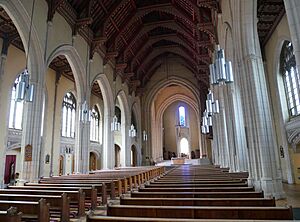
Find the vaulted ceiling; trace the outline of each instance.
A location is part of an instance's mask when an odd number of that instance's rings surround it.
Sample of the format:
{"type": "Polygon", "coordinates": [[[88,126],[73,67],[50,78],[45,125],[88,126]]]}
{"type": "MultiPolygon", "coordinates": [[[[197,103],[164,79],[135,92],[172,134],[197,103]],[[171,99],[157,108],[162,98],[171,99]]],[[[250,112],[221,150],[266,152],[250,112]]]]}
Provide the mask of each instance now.
{"type": "Polygon", "coordinates": [[[216,40],[216,14],[219,10],[218,0],[108,0],[47,0],[49,8],[48,19],[50,22],[56,12],[60,13],[71,26],[73,30],[73,34],[81,34],[89,43],[91,48],[90,53],[91,58],[96,51],[104,57],[105,62],[112,62],[116,70],[116,74],[121,76],[122,80],[128,82],[132,89],[142,90],[158,67],[164,62],[162,58],[170,54],[178,56],[182,64],[193,72],[200,85],[208,88],[208,66],[210,63],[213,50],[216,40]]]}
{"type": "MultiPolygon", "coordinates": [[[[214,46],[217,41],[216,32],[216,13],[220,12],[219,5],[219,0],[45,0],[48,4],[48,11],[47,20],[52,21],[55,13],[61,14],[71,26],[74,35],[82,35],[90,45],[90,58],[97,52],[104,58],[104,63],[110,62],[114,65],[116,74],[129,84],[131,90],[141,92],[151,77],[164,61],[164,58],[170,55],[179,57],[182,65],[193,73],[200,87],[204,90],[209,86],[208,66],[211,62],[211,58],[214,46]]],[[[262,47],[266,43],[285,12],[283,0],[257,0],[258,32],[262,47]]],[[[0,7],[0,37],[7,40],[8,44],[12,44],[23,50],[23,44],[13,23],[4,10],[0,7]]],[[[73,81],[69,65],[60,66],[67,62],[65,57],[58,57],[51,66],[54,69],[62,72],[73,81]],[[64,66],[67,70],[61,70],[64,66]]],[[[95,95],[100,90],[95,88],[95,95]]]]}

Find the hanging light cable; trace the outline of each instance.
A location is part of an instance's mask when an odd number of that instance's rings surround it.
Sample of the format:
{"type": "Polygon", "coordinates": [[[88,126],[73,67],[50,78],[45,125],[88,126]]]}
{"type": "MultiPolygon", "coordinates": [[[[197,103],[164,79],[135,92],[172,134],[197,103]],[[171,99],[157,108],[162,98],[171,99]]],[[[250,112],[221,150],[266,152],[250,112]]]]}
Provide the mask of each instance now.
{"type": "Polygon", "coordinates": [[[90,39],[89,26],[87,26],[88,38],[87,42],[87,46],[86,51],[87,49],[86,56],[86,88],[84,96],[84,100],[81,107],[81,121],[85,123],[87,123],[90,121],[91,117],[91,111],[88,106],[87,99],[87,90],[90,88],[88,87],[90,84],[89,80],[90,74],[90,70],[89,53],[90,49],[89,42],[90,39]]]}
{"type": "Polygon", "coordinates": [[[28,40],[26,58],[26,65],[25,70],[21,73],[20,80],[16,86],[16,101],[20,101],[24,100],[28,102],[32,102],[34,98],[34,85],[29,83],[31,82],[30,81],[28,69],[28,64],[30,48],[32,31],[33,21],[34,12],[35,4],[35,0],[33,0],[31,14],[30,22],[30,26],[28,40]]]}

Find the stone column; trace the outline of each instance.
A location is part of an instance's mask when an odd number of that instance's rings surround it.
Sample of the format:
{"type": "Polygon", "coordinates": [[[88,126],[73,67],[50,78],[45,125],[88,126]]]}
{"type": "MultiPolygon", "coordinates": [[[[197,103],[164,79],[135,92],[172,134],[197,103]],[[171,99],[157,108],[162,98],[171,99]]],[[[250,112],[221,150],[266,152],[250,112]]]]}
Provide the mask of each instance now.
{"type": "Polygon", "coordinates": [[[87,122],[83,122],[81,123],[82,127],[81,142],[81,154],[82,168],[81,172],[85,174],[89,172],[89,165],[90,141],[90,123],[88,120],[87,122]]]}
{"type": "MultiPolygon", "coordinates": [[[[0,101],[6,101],[3,97],[3,88],[2,86],[3,82],[3,78],[6,64],[7,60],[7,53],[9,45],[7,40],[3,39],[1,55],[0,60],[0,101]]],[[[0,145],[2,146],[0,149],[0,159],[2,160],[2,164],[0,166],[2,166],[2,168],[0,171],[0,178],[4,178],[5,168],[5,158],[6,158],[5,154],[7,147],[7,140],[4,138],[7,138],[7,133],[8,131],[6,129],[6,134],[4,135],[0,135],[0,141],[2,141],[4,142],[0,145]]],[[[3,125],[2,124],[0,125],[5,126],[7,129],[7,125],[5,125],[5,121],[9,122],[4,117],[3,115],[3,125]]],[[[2,180],[4,179],[0,180],[0,189],[1,187],[2,189],[4,180],[2,180]]],[[[8,114],[7,117],[9,116],[8,114]]],[[[0,105],[1,107],[1,103],[0,105]]]]}
{"type": "Polygon", "coordinates": [[[249,158],[249,172],[250,174],[249,183],[255,185],[256,189],[260,189],[264,190],[265,196],[274,196],[277,198],[283,197],[283,193],[281,179],[277,173],[274,147],[277,147],[274,138],[275,135],[271,118],[270,105],[267,93],[267,89],[260,48],[258,39],[257,28],[257,17],[256,19],[257,7],[256,2],[246,0],[242,0],[234,6],[236,10],[237,21],[234,28],[237,47],[237,52],[242,65],[242,69],[240,73],[242,85],[241,83],[242,101],[244,110],[244,117],[246,129],[246,137],[248,142],[249,158]]]}
{"type": "Polygon", "coordinates": [[[103,137],[103,168],[106,169],[111,169],[113,168],[115,164],[114,155],[114,145],[113,140],[114,142],[113,132],[111,132],[111,128],[112,116],[113,115],[105,113],[104,116],[104,123],[103,132],[104,130],[103,137]]]}
{"type": "Polygon", "coordinates": [[[23,162],[21,167],[21,171],[20,178],[24,180],[34,182],[38,181],[40,174],[40,166],[41,152],[40,148],[41,142],[41,129],[42,115],[43,93],[44,89],[43,84],[43,75],[39,75],[39,82],[32,82],[35,86],[35,93],[33,102],[25,102],[24,105],[23,131],[22,135],[21,150],[21,158],[23,162]]]}

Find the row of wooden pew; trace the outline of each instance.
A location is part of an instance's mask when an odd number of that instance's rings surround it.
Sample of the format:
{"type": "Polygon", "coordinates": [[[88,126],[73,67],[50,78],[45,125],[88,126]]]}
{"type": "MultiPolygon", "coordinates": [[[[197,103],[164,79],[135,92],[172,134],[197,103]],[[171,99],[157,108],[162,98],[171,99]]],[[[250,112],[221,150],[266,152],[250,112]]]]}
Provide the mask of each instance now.
{"type": "Polygon", "coordinates": [[[218,168],[211,166],[198,166],[184,165],[175,168],[169,171],[161,177],[152,180],[129,195],[122,195],[118,204],[108,204],[107,209],[107,216],[90,215],[87,222],[107,221],[185,221],[232,220],[293,220],[292,207],[276,207],[275,198],[264,198],[263,191],[255,191],[254,187],[248,186],[246,180],[247,174],[243,173],[235,173],[233,177],[226,169],[218,168]]]}
{"type": "Polygon", "coordinates": [[[46,222],[55,220],[65,222],[69,222],[71,218],[77,218],[86,217],[86,214],[91,212],[101,205],[106,205],[108,199],[114,199],[122,194],[140,186],[142,184],[160,175],[164,172],[164,167],[141,167],[137,168],[126,168],[119,170],[101,171],[90,174],[82,174],[54,177],[47,177],[40,179],[39,183],[25,183],[24,186],[10,186],[6,189],[0,189],[0,221],[12,222],[15,221],[37,221],[46,222]]]}

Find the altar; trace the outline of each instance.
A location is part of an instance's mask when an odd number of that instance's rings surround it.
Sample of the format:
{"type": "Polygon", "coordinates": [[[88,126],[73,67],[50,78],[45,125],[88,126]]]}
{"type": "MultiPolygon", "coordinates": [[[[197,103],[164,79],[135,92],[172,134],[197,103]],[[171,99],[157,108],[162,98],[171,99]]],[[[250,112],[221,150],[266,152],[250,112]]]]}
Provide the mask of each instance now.
{"type": "Polygon", "coordinates": [[[184,157],[175,157],[171,158],[171,164],[175,164],[180,165],[181,164],[185,164],[185,162],[186,158],[184,157]]]}

